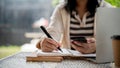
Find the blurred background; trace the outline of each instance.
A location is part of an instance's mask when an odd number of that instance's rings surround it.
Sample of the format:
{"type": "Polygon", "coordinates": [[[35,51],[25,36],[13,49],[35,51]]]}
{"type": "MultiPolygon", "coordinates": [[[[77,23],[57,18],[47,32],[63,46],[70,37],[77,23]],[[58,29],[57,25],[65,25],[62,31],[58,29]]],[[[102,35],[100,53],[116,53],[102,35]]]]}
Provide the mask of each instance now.
{"type": "MultiPolygon", "coordinates": [[[[65,0],[0,0],[0,58],[2,58],[15,53],[21,51],[32,51],[32,49],[35,50],[35,45],[38,40],[42,34],[42,33],[39,28],[40,25],[43,25],[47,27],[50,21],[50,16],[51,16],[54,9],[57,4],[64,1],[65,0]]],[[[114,6],[116,7],[120,7],[120,0],[105,0],[114,6]]]]}

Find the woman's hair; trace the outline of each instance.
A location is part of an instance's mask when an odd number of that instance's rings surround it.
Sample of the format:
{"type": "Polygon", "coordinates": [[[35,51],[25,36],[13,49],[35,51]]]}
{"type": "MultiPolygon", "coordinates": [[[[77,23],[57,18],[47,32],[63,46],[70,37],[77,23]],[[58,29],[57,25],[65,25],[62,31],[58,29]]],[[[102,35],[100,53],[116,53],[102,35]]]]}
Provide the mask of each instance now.
{"type": "MultiPolygon", "coordinates": [[[[98,0],[88,0],[87,6],[87,10],[92,14],[90,15],[94,15],[96,11],[96,8],[100,6],[99,5],[98,0]]],[[[65,7],[66,11],[70,13],[74,10],[76,10],[77,3],[76,0],[66,0],[66,4],[65,7]]]]}

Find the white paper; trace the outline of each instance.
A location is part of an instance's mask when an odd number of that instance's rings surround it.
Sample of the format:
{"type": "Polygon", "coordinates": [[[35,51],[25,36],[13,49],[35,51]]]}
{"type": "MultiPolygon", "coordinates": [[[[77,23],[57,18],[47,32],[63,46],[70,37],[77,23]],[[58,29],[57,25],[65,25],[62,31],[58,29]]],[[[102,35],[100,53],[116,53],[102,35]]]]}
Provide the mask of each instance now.
{"type": "Polygon", "coordinates": [[[62,49],[63,52],[62,52],[58,50],[59,51],[47,52],[43,52],[40,50],[38,50],[37,55],[40,56],[71,56],[72,54],[66,49],[62,49]]]}
{"type": "Polygon", "coordinates": [[[78,51],[74,50],[69,50],[70,54],[71,52],[73,56],[77,56],[86,57],[96,57],[96,54],[95,53],[89,54],[83,54],[78,51]]]}
{"type": "Polygon", "coordinates": [[[62,49],[63,52],[59,51],[47,52],[43,52],[40,50],[37,51],[37,55],[40,56],[75,56],[88,57],[96,57],[96,54],[83,54],[78,51],[67,49],[62,49]]]}

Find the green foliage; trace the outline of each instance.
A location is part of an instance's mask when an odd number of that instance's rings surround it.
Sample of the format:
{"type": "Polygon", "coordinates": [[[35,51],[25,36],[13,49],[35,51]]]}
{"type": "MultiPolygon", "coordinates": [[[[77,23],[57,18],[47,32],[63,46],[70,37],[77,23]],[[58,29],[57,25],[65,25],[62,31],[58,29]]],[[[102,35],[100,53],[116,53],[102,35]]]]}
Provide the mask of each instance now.
{"type": "MultiPolygon", "coordinates": [[[[110,3],[112,5],[118,7],[120,7],[120,0],[104,0],[110,3]]],[[[58,4],[59,0],[53,0],[53,2],[52,2],[54,6],[58,4]]]]}
{"type": "Polygon", "coordinates": [[[15,53],[20,51],[20,46],[17,46],[13,45],[15,46],[12,45],[10,46],[0,46],[0,59],[8,56],[15,53]]]}
{"type": "Polygon", "coordinates": [[[105,0],[108,2],[112,5],[118,7],[120,7],[120,0],[105,0]]]}
{"type": "Polygon", "coordinates": [[[52,0],[52,5],[55,6],[59,3],[59,0],[52,0]]]}

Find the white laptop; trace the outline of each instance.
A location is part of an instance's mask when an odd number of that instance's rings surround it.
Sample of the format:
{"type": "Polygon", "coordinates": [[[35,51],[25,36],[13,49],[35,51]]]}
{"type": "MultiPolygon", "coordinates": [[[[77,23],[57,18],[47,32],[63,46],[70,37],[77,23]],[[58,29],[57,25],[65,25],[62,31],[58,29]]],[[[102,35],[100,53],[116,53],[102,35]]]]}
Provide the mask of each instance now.
{"type": "Polygon", "coordinates": [[[96,58],[95,62],[100,63],[112,62],[113,60],[113,54],[112,43],[111,36],[116,35],[120,35],[120,8],[99,8],[97,9],[96,22],[96,58]]]}

